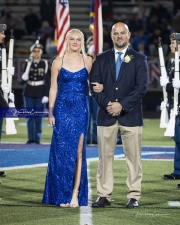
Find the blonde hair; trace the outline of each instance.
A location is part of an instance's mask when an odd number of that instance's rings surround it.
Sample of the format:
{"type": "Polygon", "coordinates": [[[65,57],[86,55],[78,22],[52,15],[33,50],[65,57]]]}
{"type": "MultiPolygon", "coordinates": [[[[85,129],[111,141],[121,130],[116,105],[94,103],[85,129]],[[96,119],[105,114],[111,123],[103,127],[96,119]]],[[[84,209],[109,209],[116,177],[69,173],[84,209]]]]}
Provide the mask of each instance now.
{"type": "Polygon", "coordinates": [[[80,50],[84,56],[86,53],[85,54],[84,39],[84,34],[78,29],[72,29],[68,31],[66,35],[67,50],[68,53],[69,49],[69,40],[72,33],[78,33],[80,35],[81,39],[81,49],[80,50]]]}

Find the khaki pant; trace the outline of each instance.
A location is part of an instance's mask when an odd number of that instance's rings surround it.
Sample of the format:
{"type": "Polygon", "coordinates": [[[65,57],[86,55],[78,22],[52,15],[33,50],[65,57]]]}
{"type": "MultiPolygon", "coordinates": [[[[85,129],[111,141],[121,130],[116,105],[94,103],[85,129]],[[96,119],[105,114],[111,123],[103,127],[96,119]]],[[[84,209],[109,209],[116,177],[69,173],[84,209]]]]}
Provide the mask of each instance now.
{"type": "Polygon", "coordinates": [[[126,158],[127,170],[127,178],[126,183],[129,189],[129,194],[128,192],[127,198],[134,198],[139,201],[141,194],[142,168],[141,163],[141,147],[142,127],[139,126],[135,127],[131,127],[122,126],[117,123],[111,126],[97,126],[98,141],[99,161],[97,173],[97,192],[98,196],[105,197],[109,200],[111,200],[111,195],[113,191],[114,182],[113,173],[114,151],[116,147],[116,143],[117,139],[118,129],[120,129],[123,146],[124,152],[126,158]]]}

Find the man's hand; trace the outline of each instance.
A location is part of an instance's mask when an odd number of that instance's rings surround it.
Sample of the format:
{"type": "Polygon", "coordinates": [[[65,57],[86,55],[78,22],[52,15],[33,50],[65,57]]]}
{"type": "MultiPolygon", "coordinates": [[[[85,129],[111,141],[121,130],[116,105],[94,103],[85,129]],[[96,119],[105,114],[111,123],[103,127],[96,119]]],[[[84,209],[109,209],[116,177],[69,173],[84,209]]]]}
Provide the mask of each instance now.
{"type": "Polygon", "coordinates": [[[47,103],[49,99],[47,96],[44,96],[42,99],[42,103],[47,103]]]}
{"type": "Polygon", "coordinates": [[[166,88],[167,83],[169,83],[169,79],[167,78],[163,78],[161,75],[160,80],[160,85],[165,88],[166,88]]]}
{"type": "Polygon", "coordinates": [[[93,91],[97,93],[101,92],[103,89],[103,84],[100,84],[96,82],[91,82],[91,83],[93,86],[93,91]]]}
{"type": "Polygon", "coordinates": [[[7,84],[4,86],[1,85],[1,87],[4,93],[8,94],[10,91],[10,89],[9,84],[7,84]]]}
{"type": "Polygon", "coordinates": [[[13,76],[15,72],[15,67],[10,67],[12,68],[7,68],[7,71],[9,75],[13,76]]]}
{"type": "Polygon", "coordinates": [[[107,112],[114,117],[120,115],[120,114],[122,110],[122,105],[118,102],[110,102],[106,108],[107,112]]]}
{"type": "Polygon", "coordinates": [[[174,78],[173,80],[172,78],[172,83],[173,87],[179,89],[180,87],[180,80],[174,78]]]}

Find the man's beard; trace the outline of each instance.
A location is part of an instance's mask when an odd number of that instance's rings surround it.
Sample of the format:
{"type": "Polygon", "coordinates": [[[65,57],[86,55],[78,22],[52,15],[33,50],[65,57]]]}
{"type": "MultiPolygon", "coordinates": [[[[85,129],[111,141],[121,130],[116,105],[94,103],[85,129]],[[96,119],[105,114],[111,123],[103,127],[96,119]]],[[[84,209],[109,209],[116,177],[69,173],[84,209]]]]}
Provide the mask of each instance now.
{"type": "Polygon", "coordinates": [[[127,46],[128,44],[129,43],[124,43],[120,45],[121,44],[114,43],[115,47],[118,48],[123,48],[127,46]]]}

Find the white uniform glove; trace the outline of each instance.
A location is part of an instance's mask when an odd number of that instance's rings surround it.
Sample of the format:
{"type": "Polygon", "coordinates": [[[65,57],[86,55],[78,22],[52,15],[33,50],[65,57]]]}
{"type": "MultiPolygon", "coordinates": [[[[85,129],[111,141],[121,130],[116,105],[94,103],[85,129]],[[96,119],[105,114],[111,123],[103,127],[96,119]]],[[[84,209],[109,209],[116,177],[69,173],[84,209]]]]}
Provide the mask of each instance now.
{"type": "Polygon", "coordinates": [[[166,108],[166,103],[163,101],[162,101],[160,106],[160,110],[163,110],[161,109],[166,108]]]}
{"type": "Polygon", "coordinates": [[[33,60],[33,57],[30,53],[29,59],[28,59],[32,64],[33,60]]]}
{"type": "Polygon", "coordinates": [[[173,77],[172,82],[173,87],[179,89],[180,87],[180,80],[178,80],[174,78],[173,77]]]}
{"type": "Polygon", "coordinates": [[[22,78],[22,80],[27,81],[29,79],[29,75],[25,73],[23,73],[22,78]]]}
{"type": "Polygon", "coordinates": [[[49,99],[47,96],[44,96],[42,99],[42,103],[47,103],[49,99]]]}
{"type": "Polygon", "coordinates": [[[9,93],[8,99],[12,102],[14,103],[15,97],[14,99],[14,95],[11,91],[11,93],[9,93]]]}
{"type": "Polygon", "coordinates": [[[13,76],[15,71],[15,67],[10,67],[12,68],[7,68],[7,71],[9,75],[13,76]]]}
{"type": "Polygon", "coordinates": [[[171,109],[170,114],[170,119],[172,116],[176,116],[173,109],[171,109]]]}
{"type": "Polygon", "coordinates": [[[163,78],[161,75],[160,80],[160,84],[162,87],[166,87],[167,83],[169,83],[169,80],[167,76],[167,78],[163,78]]]}
{"type": "Polygon", "coordinates": [[[4,93],[8,94],[10,92],[10,88],[8,84],[3,87],[2,85],[1,87],[4,93]]]}

